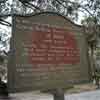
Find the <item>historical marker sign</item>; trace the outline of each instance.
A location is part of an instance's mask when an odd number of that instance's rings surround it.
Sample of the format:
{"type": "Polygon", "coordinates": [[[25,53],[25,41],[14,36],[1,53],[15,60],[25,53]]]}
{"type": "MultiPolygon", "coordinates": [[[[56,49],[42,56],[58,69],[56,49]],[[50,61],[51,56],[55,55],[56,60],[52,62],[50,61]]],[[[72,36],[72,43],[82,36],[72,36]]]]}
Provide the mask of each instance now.
{"type": "Polygon", "coordinates": [[[78,83],[81,82],[85,82],[89,80],[87,53],[87,48],[85,38],[83,33],[82,35],[80,27],[76,26],[68,20],[63,17],[56,14],[48,13],[42,13],[44,14],[39,14],[35,16],[25,17],[15,17],[15,24],[13,34],[13,42],[11,45],[11,54],[11,58],[10,60],[12,61],[8,67],[8,86],[11,92],[21,91],[34,90],[32,89],[51,88],[64,87],[65,85],[78,83]]]}

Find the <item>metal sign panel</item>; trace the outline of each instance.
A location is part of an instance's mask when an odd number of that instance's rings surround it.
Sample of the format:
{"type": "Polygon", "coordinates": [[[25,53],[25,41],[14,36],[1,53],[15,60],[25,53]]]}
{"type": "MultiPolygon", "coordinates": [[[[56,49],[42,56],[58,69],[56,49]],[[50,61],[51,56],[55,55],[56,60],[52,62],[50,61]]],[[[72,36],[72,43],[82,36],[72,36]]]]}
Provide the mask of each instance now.
{"type": "Polygon", "coordinates": [[[89,80],[87,53],[87,48],[85,38],[82,33],[81,33],[75,30],[79,30],[73,26],[76,26],[74,25],[69,21],[61,16],[56,15],[52,14],[39,14],[39,15],[27,17],[15,17],[15,21],[12,41],[11,48],[11,55],[8,68],[8,85],[9,91],[14,92],[21,91],[25,91],[37,89],[43,89],[48,88],[50,89],[60,87],[66,87],[66,85],[71,84],[79,83],[81,82],[85,82],[89,80]]]}

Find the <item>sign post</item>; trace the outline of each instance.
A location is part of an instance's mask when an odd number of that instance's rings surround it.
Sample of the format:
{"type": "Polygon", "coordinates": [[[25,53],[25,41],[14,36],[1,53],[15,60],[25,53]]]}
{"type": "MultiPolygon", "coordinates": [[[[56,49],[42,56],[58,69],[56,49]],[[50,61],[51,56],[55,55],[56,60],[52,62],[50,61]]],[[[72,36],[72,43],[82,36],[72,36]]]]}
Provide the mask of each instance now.
{"type": "Polygon", "coordinates": [[[54,100],[65,100],[64,97],[64,90],[60,88],[60,90],[58,87],[58,90],[57,88],[53,94],[53,96],[54,100]]]}

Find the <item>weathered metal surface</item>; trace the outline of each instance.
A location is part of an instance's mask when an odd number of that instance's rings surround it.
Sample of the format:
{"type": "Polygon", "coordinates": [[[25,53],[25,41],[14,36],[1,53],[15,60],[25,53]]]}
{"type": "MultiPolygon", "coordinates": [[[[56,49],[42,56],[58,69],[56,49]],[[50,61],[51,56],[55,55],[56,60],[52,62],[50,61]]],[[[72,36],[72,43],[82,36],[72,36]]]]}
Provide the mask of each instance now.
{"type": "Polygon", "coordinates": [[[87,45],[84,34],[82,33],[81,28],[82,27],[77,26],[68,20],[63,17],[56,14],[48,13],[42,13],[44,14],[39,14],[35,16],[21,17],[15,17],[15,21],[13,33],[13,38],[12,49],[11,49],[13,53],[11,53],[10,61],[12,61],[8,66],[8,87],[10,92],[25,91],[36,89],[42,89],[46,88],[51,89],[59,87],[63,88],[70,84],[74,84],[82,82],[86,82],[89,81],[89,69],[88,64],[87,49],[87,45]]]}

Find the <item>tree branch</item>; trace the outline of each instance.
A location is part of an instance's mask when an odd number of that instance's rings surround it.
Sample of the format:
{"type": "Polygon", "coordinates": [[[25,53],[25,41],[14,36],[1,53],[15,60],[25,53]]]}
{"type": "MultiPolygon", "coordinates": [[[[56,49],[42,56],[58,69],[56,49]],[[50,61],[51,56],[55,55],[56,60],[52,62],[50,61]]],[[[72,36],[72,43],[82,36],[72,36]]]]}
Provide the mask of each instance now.
{"type": "Polygon", "coordinates": [[[8,17],[13,15],[11,14],[0,14],[0,18],[3,17],[8,17]]]}
{"type": "Polygon", "coordinates": [[[30,8],[34,7],[36,9],[40,11],[42,11],[41,8],[40,8],[37,6],[27,1],[23,1],[19,0],[22,4],[30,8]]]}
{"type": "Polygon", "coordinates": [[[0,0],[0,3],[4,3],[9,0],[0,0]]]}
{"type": "Polygon", "coordinates": [[[44,11],[40,9],[42,8],[40,8],[37,6],[36,6],[33,4],[29,2],[26,3],[40,11],[42,11],[44,11]]]}
{"type": "Polygon", "coordinates": [[[60,1],[58,0],[54,0],[57,2],[65,8],[68,8],[60,1]]]}
{"type": "Polygon", "coordinates": [[[12,26],[10,23],[2,19],[0,19],[0,24],[8,26],[12,26]]]}
{"type": "MultiPolygon", "coordinates": [[[[77,3],[78,7],[83,9],[89,13],[93,18],[95,16],[86,8],[84,6],[77,3]]],[[[57,2],[65,8],[68,8],[59,0],[54,0],[57,2]]],[[[77,4],[74,2],[63,0],[62,0],[63,2],[68,3],[68,2],[74,5],[77,4]]]]}

